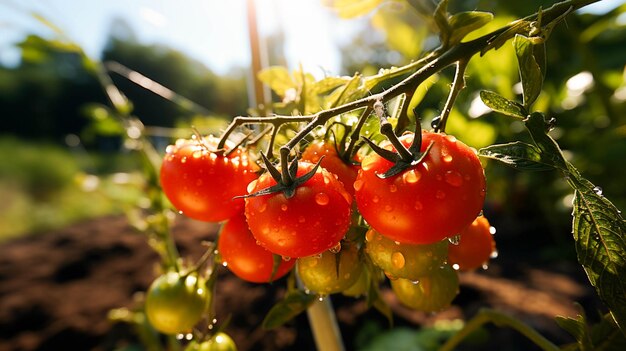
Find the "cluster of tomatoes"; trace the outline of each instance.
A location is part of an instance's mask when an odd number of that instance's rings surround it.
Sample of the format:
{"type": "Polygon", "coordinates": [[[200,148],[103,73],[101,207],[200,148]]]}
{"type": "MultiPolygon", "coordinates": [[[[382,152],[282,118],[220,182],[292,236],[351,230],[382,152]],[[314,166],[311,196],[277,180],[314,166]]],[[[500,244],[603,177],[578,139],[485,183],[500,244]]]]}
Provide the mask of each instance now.
{"type": "MultiPolygon", "coordinates": [[[[371,284],[379,284],[383,272],[389,278],[392,288],[401,302],[417,310],[438,311],[449,305],[458,292],[457,270],[472,270],[483,265],[495,251],[491,226],[481,214],[485,196],[485,178],[483,168],[474,150],[450,135],[422,131],[421,150],[427,155],[394,176],[380,177],[395,164],[373,152],[353,164],[344,162],[331,142],[317,141],[309,144],[291,171],[297,184],[289,192],[280,190],[282,179],[273,172],[264,172],[243,147],[217,151],[218,139],[211,136],[178,141],[167,148],[160,175],[164,192],[174,207],[187,216],[201,221],[224,222],[218,241],[220,259],[235,275],[247,281],[261,283],[272,281],[286,275],[295,265],[299,277],[308,291],[322,295],[341,293],[348,295],[366,294],[371,284]]],[[[190,328],[201,316],[172,307],[163,320],[150,314],[150,292],[146,307],[149,320],[160,330],[167,333],[177,333],[190,328]],[[181,322],[176,312],[186,320],[181,322]]],[[[156,280],[164,280],[192,298],[191,310],[202,311],[207,299],[197,283],[198,277],[170,277],[169,273],[156,280]]],[[[414,142],[414,134],[408,133],[398,139],[407,147],[414,142]]],[[[397,151],[389,142],[380,147],[392,152],[397,151]]]]}

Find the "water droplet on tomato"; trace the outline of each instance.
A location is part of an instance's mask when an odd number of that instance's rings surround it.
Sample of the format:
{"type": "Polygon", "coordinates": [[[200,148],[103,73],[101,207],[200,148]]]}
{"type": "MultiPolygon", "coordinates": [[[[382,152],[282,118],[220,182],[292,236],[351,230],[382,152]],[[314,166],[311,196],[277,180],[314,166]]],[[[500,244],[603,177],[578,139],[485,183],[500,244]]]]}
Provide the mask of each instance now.
{"type": "Polygon", "coordinates": [[[261,246],[262,243],[258,240],[256,240],[256,245],[261,246]]]}
{"type": "Polygon", "coordinates": [[[262,234],[267,235],[270,233],[270,228],[268,227],[264,227],[262,230],[262,234]]]}
{"type": "Polygon", "coordinates": [[[325,297],[325,295],[320,294],[318,298],[319,303],[320,302],[323,302],[325,297]]]}
{"type": "Polygon", "coordinates": [[[340,242],[337,243],[337,244],[329,249],[330,252],[335,254],[339,252],[341,250],[341,246],[342,247],[340,242]]]}
{"type": "Polygon", "coordinates": [[[386,212],[391,212],[393,209],[394,208],[390,205],[385,205],[384,209],[385,209],[386,212]]]}
{"type": "Polygon", "coordinates": [[[449,171],[444,174],[444,178],[447,183],[455,187],[460,187],[463,183],[463,179],[460,173],[456,171],[449,171]]]}
{"type": "Polygon", "coordinates": [[[166,153],[172,153],[176,151],[176,147],[173,145],[168,145],[165,150],[166,153]]]}
{"type": "Polygon", "coordinates": [[[324,174],[323,179],[324,177],[324,182],[326,185],[330,184],[331,180],[328,175],[324,174]]]}
{"type": "Polygon", "coordinates": [[[490,257],[490,258],[494,259],[498,257],[499,256],[499,252],[496,250],[495,250],[491,252],[490,257]]]}
{"type": "Polygon", "coordinates": [[[454,143],[458,140],[457,139],[455,136],[451,135],[446,135],[445,138],[446,139],[451,142],[454,143]]]}
{"type": "Polygon", "coordinates": [[[420,201],[416,201],[414,207],[418,211],[423,209],[423,205],[420,201]]]}
{"type": "Polygon", "coordinates": [[[286,204],[282,204],[281,206],[281,210],[283,211],[287,211],[288,209],[288,205],[286,204]]]}
{"type": "Polygon", "coordinates": [[[298,218],[298,222],[300,223],[304,223],[306,220],[307,219],[303,216],[299,216],[298,218]]]}
{"type": "Polygon", "coordinates": [[[356,191],[360,191],[362,189],[363,185],[363,181],[359,179],[354,182],[353,187],[355,190],[356,191]]]}
{"type": "Polygon", "coordinates": [[[255,179],[250,182],[247,187],[247,190],[249,194],[253,192],[257,184],[257,180],[255,179]]]}
{"type": "Polygon", "coordinates": [[[392,193],[397,192],[398,188],[397,190],[397,186],[392,184],[392,185],[389,186],[389,191],[392,193]]]}
{"type": "Polygon", "coordinates": [[[393,267],[398,269],[402,269],[405,265],[405,259],[404,255],[400,252],[394,252],[391,256],[391,262],[393,267]]]}
{"type": "Polygon", "coordinates": [[[277,244],[282,247],[285,246],[286,242],[286,240],[281,238],[282,239],[278,239],[277,242],[277,244]]]}
{"type": "Polygon", "coordinates": [[[374,230],[368,230],[366,233],[365,237],[366,241],[371,241],[375,238],[376,234],[374,230]]]}
{"type": "Polygon", "coordinates": [[[183,212],[184,211],[180,210],[177,212],[181,215],[183,215],[183,212]]]}
{"type": "Polygon", "coordinates": [[[414,280],[410,282],[414,285],[416,285],[420,283],[420,281],[418,280],[414,280]]]}
{"type": "Polygon", "coordinates": [[[227,265],[229,264],[225,261],[221,264],[225,267],[229,266],[227,265]]]}
{"type": "Polygon", "coordinates": [[[185,156],[181,158],[181,163],[186,163],[187,159],[187,157],[185,156]]]}
{"type": "Polygon", "coordinates": [[[456,234],[456,235],[449,237],[448,240],[452,245],[459,245],[461,240],[461,236],[460,234],[456,234]]]}
{"type": "Polygon", "coordinates": [[[428,171],[429,171],[429,164],[426,162],[422,162],[422,164],[425,170],[428,171]]]}
{"type": "Polygon", "coordinates": [[[397,277],[392,274],[388,272],[384,272],[384,273],[387,277],[388,279],[392,280],[396,280],[399,278],[397,277]]]}
{"type": "Polygon", "coordinates": [[[192,153],[192,157],[196,159],[200,158],[202,156],[202,152],[201,150],[197,150],[192,153]]]}
{"type": "Polygon", "coordinates": [[[418,182],[421,177],[421,173],[412,169],[403,173],[402,177],[405,183],[413,184],[414,183],[418,182]]]}
{"type": "Polygon", "coordinates": [[[441,181],[443,179],[441,175],[439,174],[438,173],[435,177],[437,181],[441,181]]]}
{"type": "Polygon", "coordinates": [[[258,213],[262,213],[267,209],[267,205],[266,203],[262,203],[259,207],[258,209],[258,213]]]}
{"type": "Polygon", "coordinates": [[[437,199],[444,199],[446,196],[445,192],[444,192],[441,190],[437,190],[435,195],[437,199]]]}
{"type": "Polygon", "coordinates": [[[394,241],[395,246],[396,245],[400,245],[401,243],[398,241],[394,241]]]}
{"type": "Polygon", "coordinates": [[[447,154],[445,155],[443,155],[443,161],[447,163],[452,162],[453,158],[451,155],[447,154]]]}
{"type": "Polygon", "coordinates": [[[282,256],[282,260],[286,262],[290,261],[291,259],[291,257],[287,256],[282,256]]]}
{"type": "Polygon", "coordinates": [[[460,268],[459,264],[456,264],[456,263],[452,265],[452,268],[455,270],[459,270],[460,268]]]}
{"type": "Polygon", "coordinates": [[[185,139],[180,138],[182,139],[177,139],[175,142],[175,146],[179,147],[183,146],[186,142],[185,139]]]}
{"type": "Polygon", "coordinates": [[[496,228],[492,226],[489,229],[489,231],[491,235],[495,235],[496,233],[496,228]]]}
{"type": "Polygon", "coordinates": [[[381,199],[377,196],[375,196],[372,198],[372,202],[374,203],[378,203],[380,200],[381,199]]]}
{"type": "Polygon", "coordinates": [[[330,200],[328,195],[324,193],[319,193],[315,195],[315,201],[318,205],[323,206],[328,205],[328,204],[330,200]]]}
{"type": "Polygon", "coordinates": [[[485,263],[482,265],[482,269],[485,270],[489,269],[488,268],[488,264],[486,263],[485,263]]]}

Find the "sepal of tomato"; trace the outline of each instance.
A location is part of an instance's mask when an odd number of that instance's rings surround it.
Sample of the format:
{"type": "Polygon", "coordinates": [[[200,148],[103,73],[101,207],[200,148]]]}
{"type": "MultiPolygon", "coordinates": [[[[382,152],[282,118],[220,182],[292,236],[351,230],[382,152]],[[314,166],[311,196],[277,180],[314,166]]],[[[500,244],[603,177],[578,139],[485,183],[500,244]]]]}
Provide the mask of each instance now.
{"type": "Polygon", "coordinates": [[[252,180],[256,179],[259,168],[249,157],[245,149],[239,148],[231,152],[228,156],[212,151],[216,149],[219,140],[211,135],[200,139],[180,139],[173,145],[167,147],[160,172],[160,179],[163,191],[174,207],[190,218],[211,222],[219,222],[229,219],[242,210],[245,202],[241,199],[234,199],[234,197],[246,194],[246,187],[252,180]]]}
{"type": "MultiPolygon", "coordinates": [[[[352,199],[343,186],[332,174],[322,168],[318,168],[311,178],[296,187],[294,194],[289,198],[281,191],[263,195],[246,197],[245,202],[245,214],[250,230],[259,244],[274,253],[287,257],[294,258],[315,255],[323,252],[337,245],[343,237],[349,228],[351,220],[351,205],[352,199]]],[[[248,189],[250,195],[278,184],[268,172],[249,184],[248,189]]],[[[314,165],[307,162],[299,162],[296,176],[301,177],[313,169],[314,165]]]]}
{"type": "Polygon", "coordinates": [[[257,283],[266,283],[274,279],[278,279],[288,273],[295,264],[295,259],[287,261],[282,260],[271,277],[274,270],[274,254],[261,246],[257,244],[256,240],[249,230],[243,211],[226,222],[220,233],[218,243],[218,250],[222,261],[230,271],[240,278],[247,281],[257,283]]]}
{"type": "Polygon", "coordinates": [[[483,216],[479,216],[468,226],[460,233],[459,241],[457,245],[449,245],[448,262],[456,268],[463,271],[475,270],[487,263],[496,249],[495,242],[491,233],[491,226],[487,219],[483,216]]]}
{"type": "MultiPolygon", "coordinates": [[[[485,178],[484,171],[475,151],[451,135],[423,131],[421,149],[422,153],[432,144],[431,148],[422,161],[394,176],[383,179],[379,177],[392,167],[393,163],[375,153],[370,154],[365,157],[354,185],[356,202],[360,213],[369,225],[383,235],[395,241],[413,244],[427,244],[434,243],[455,235],[472,222],[482,209],[485,196],[485,178]]],[[[411,145],[414,135],[408,132],[399,139],[407,147],[411,145]]],[[[382,146],[388,150],[396,151],[389,143],[382,146]]]]}

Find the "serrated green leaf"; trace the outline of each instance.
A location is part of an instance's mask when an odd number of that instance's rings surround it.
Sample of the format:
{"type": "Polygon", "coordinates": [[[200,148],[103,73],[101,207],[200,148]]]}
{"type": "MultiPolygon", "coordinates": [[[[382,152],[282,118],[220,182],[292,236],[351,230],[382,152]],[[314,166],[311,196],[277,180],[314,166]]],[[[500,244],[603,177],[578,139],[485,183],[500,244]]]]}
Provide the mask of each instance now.
{"type": "Polygon", "coordinates": [[[258,79],[262,82],[270,87],[275,93],[281,97],[281,98],[285,96],[286,91],[293,88],[296,88],[296,82],[292,78],[287,68],[280,66],[273,66],[264,69],[260,71],[257,75],[258,79]]]}
{"type": "Polygon", "coordinates": [[[307,309],[315,300],[317,296],[308,294],[300,290],[294,290],[286,294],[285,298],[272,307],[264,319],[262,325],[266,329],[272,329],[282,325],[307,309]]]}
{"type": "Polygon", "coordinates": [[[622,332],[626,331],[626,224],[619,211],[608,199],[601,194],[601,190],[586,179],[581,176],[574,166],[568,164],[567,175],[568,183],[575,189],[573,207],[573,231],[579,263],[583,266],[590,282],[596,289],[600,297],[609,309],[615,321],[622,332]]]}
{"type": "Polygon", "coordinates": [[[480,92],[480,97],[484,104],[491,109],[496,112],[504,114],[512,117],[521,118],[521,119],[526,118],[528,114],[526,110],[523,106],[516,102],[509,100],[494,92],[484,90],[480,92]]]}
{"type": "Polygon", "coordinates": [[[542,155],[542,159],[549,160],[552,165],[564,171],[567,171],[567,163],[558,145],[547,133],[548,129],[548,125],[542,113],[533,112],[524,123],[529,132],[535,144],[539,149],[542,155]]]}
{"type": "Polygon", "coordinates": [[[433,16],[435,23],[439,29],[440,35],[440,39],[443,45],[446,46],[448,45],[451,33],[451,29],[448,20],[448,14],[447,10],[448,4],[448,0],[441,0],[438,5],[435,11],[433,16]]]}
{"type": "Polygon", "coordinates": [[[463,12],[452,15],[448,21],[450,27],[451,35],[449,40],[449,44],[452,45],[458,44],[466,35],[490,22],[493,18],[493,14],[487,12],[473,11],[468,12],[463,12]]]}
{"type": "Polygon", "coordinates": [[[540,150],[536,146],[521,142],[514,142],[512,143],[488,146],[479,150],[479,156],[497,160],[507,165],[519,170],[534,171],[543,171],[555,169],[549,160],[543,158],[540,150]]]}
{"type": "MultiPolygon", "coordinates": [[[[524,36],[516,35],[513,41],[518,61],[519,70],[523,92],[523,104],[526,109],[529,109],[539,95],[541,91],[543,83],[543,75],[537,59],[534,54],[534,45],[532,40],[524,36]]],[[[545,61],[545,53],[540,59],[545,61]]],[[[545,62],[543,64],[545,67],[545,62]]]]}
{"type": "Polygon", "coordinates": [[[334,9],[340,17],[346,19],[353,18],[365,15],[377,8],[382,2],[382,0],[327,0],[322,3],[334,9]]]}

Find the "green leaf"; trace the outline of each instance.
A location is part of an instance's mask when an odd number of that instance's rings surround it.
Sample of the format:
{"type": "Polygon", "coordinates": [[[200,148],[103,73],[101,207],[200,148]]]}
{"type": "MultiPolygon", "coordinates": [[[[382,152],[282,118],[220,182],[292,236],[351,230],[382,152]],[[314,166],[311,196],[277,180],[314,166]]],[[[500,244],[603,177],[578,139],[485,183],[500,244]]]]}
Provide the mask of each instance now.
{"type": "Polygon", "coordinates": [[[275,93],[281,97],[281,98],[285,96],[286,91],[293,88],[296,88],[296,82],[292,78],[287,68],[280,66],[274,66],[261,70],[257,75],[258,79],[262,82],[269,86],[275,93]]]}
{"type": "Polygon", "coordinates": [[[427,27],[410,25],[406,22],[396,10],[387,10],[383,8],[372,17],[372,25],[380,29],[385,32],[388,46],[392,49],[397,51],[405,57],[413,58],[419,56],[422,50],[423,43],[429,33],[427,27]]]}
{"type": "Polygon", "coordinates": [[[448,4],[448,0],[441,0],[438,5],[434,13],[433,17],[436,24],[440,32],[440,40],[444,47],[448,45],[451,33],[451,29],[448,20],[448,14],[447,10],[448,4]]]}
{"type": "Polygon", "coordinates": [[[558,144],[547,134],[549,127],[549,123],[545,121],[543,114],[534,111],[525,122],[526,129],[528,129],[535,144],[539,149],[542,155],[542,159],[547,160],[555,167],[559,168],[563,171],[567,171],[567,163],[558,144]]]}
{"type": "Polygon", "coordinates": [[[286,294],[285,298],[272,307],[264,319],[262,325],[266,329],[272,329],[282,325],[307,309],[315,300],[317,296],[308,294],[300,290],[294,290],[286,294]]]}
{"type": "Polygon", "coordinates": [[[551,170],[555,169],[550,160],[543,159],[541,152],[538,148],[532,145],[518,141],[512,143],[488,146],[479,150],[479,156],[497,160],[506,164],[507,165],[519,170],[534,171],[542,171],[551,170]]]}
{"type": "Polygon", "coordinates": [[[579,263],[583,266],[591,283],[596,289],[600,297],[609,309],[615,321],[622,332],[626,332],[626,224],[619,211],[608,199],[601,194],[601,190],[586,179],[582,177],[574,166],[568,164],[567,176],[569,184],[575,189],[573,207],[573,231],[579,263]]]}
{"type": "Polygon", "coordinates": [[[578,345],[578,349],[582,351],[592,350],[592,345],[587,325],[586,318],[582,310],[581,313],[575,318],[564,317],[558,316],[555,319],[558,325],[563,329],[573,336],[576,340],[578,345]]]}
{"type": "Polygon", "coordinates": [[[377,8],[382,2],[382,0],[327,0],[322,3],[334,9],[340,17],[346,19],[358,17],[367,14],[377,8]]]}
{"type": "Polygon", "coordinates": [[[573,345],[569,345],[563,350],[592,351],[620,351],[626,349],[626,339],[609,313],[602,316],[599,322],[590,326],[581,305],[577,305],[581,313],[575,318],[557,316],[556,319],[557,324],[573,336],[577,342],[573,345]]]}
{"type": "Polygon", "coordinates": [[[414,92],[412,97],[409,103],[408,110],[408,114],[410,118],[415,119],[414,111],[424,98],[426,94],[433,85],[439,80],[439,74],[434,74],[428,78],[419,85],[414,92]]]}
{"type": "Polygon", "coordinates": [[[448,44],[453,45],[458,44],[466,35],[475,30],[480,28],[491,21],[493,18],[493,14],[486,12],[473,11],[469,12],[463,12],[455,14],[449,18],[449,23],[451,34],[448,44]]]}
{"type": "Polygon", "coordinates": [[[519,20],[512,23],[503,33],[497,34],[489,40],[489,44],[481,50],[480,55],[482,56],[488,51],[493,49],[497,50],[516,34],[521,31],[526,31],[530,30],[531,24],[532,22],[524,20],[519,20]]]}
{"type": "Polygon", "coordinates": [[[500,113],[513,117],[524,119],[528,114],[525,108],[517,102],[509,100],[494,92],[484,90],[480,92],[480,97],[484,104],[494,111],[500,113]]]}
{"type": "MultiPolygon", "coordinates": [[[[523,104],[528,110],[539,95],[542,88],[544,76],[541,69],[541,65],[545,66],[545,53],[539,57],[535,57],[535,51],[533,41],[527,37],[519,35],[516,35],[513,41],[518,61],[519,69],[523,91],[523,104]],[[537,61],[543,61],[541,64],[537,61]]],[[[536,51],[541,54],[541,49],[536,51]]]]}
{"type": "Polygon", "coordinates": [[[345,85],[341,86],[327,96],[326,101],[329,106],[327,107],[330,108],[335,107],[357,99],[361,97],[365,94],[363,89],[361,89],[361,78],[360,74],[355,74],[355,76],[345,83],[345,85]]]}

